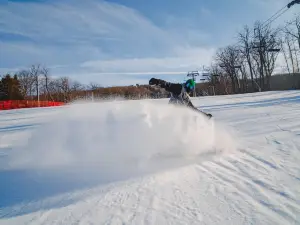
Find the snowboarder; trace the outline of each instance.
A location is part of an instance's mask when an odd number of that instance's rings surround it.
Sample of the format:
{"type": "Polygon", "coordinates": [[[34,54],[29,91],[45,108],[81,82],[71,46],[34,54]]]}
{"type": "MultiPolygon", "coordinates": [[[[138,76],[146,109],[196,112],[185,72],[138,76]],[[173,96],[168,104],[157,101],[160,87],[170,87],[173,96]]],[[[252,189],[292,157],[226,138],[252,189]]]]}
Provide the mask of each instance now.
{"type": "Polygon", "coordinates": [[[165,89],[166,91],[170,92],[171,96],[169,102],[171,104],[177,104],[184,105],[211,118],[212,116],[211,114],[201,111],[194,106],[191,101],[190,98],[189,94],[191,94],[195,87],[195,82],[193,79],[189,79],[184,83],[183,84],[177,83],[171,83],[160,79],[152,78],[149,81],[149,85],[153,85],[158,86],[165,89]]]}

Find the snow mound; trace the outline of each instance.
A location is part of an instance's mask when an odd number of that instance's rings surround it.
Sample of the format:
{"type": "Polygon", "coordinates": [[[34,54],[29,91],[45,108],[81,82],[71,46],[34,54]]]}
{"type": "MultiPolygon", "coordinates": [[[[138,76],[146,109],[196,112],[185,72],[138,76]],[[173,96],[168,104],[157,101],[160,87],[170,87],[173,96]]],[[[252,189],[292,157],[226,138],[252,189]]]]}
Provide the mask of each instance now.
{"type": "Polygon", "coordinates": [[[61,113],[51,118],[49,122],[38,128],[29,140],[27,145],[22,150],[18,149],[10,158],[10,167],[21,169],[45,169],[53,171],[66,172],[68,167],[72,172],[97,171],[106,176],[125,173],[130,174],[143,171],[153,171],[159,168],[181,165],[199,159],[226,152],[235,148],[234,141],[228,130],[216,126],[213,120],[209,120],[205,117],[188,109],[173,106],[157,101],[151,100],[147,101],[120,101],[73,104],[63,109],[61,113]]]}

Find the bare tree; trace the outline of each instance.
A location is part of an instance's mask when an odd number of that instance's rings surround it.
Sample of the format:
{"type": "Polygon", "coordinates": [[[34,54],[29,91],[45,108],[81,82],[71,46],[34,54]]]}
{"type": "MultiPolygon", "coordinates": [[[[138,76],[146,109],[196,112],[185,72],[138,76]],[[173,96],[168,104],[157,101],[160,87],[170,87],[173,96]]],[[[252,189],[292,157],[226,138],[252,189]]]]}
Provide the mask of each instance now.
{"type": "Polygon", "coordinates": [[[88,86],[87,88],[91,90],[96,90],[102,87],[101,86],[101,85],[94,82],[91,82],[88,86]]]}
{"type": "Polygon", "coordinates": [[[284,40],[281,40],[281,50],[283,54],[284,59],[286,64],[286,68],[289,74],[290,74],[290,68],[287,54],[285,48],[285,44],[284,40]]]}
{"type": "Polygon", "coordinates": [[[300,49],[300,13],[297,17],[296,15],[296,19],[292,21],[288,22],[284,30],[286,31],[284,32],[291,36],[296,40],[298,44],[298,48],[300,49]],[[287,26],[288,25],[293,25],[293,27],[292,28],[287,26]]]}
{"type": "Polygon", "coordinates": [[[297,49],[295,43],[296,42],[291,43],[293,44],[293,50],[296,63],[296,72],[300,72],[299,61],[299,57],[300,49],[297,49]]]}
{"type": "Polygon", "coordinates": [[[72,99],[70,97],[71,92],[71,88],[69,78],[67,77],[62,77],[58,80],[58,84],[62,94],[63,94],[64,102],[68,102],[72,99]]]}
{"type": "Polygon", "coordinates": [[[292,52],[292,41],[290,36],[288,35],[286,35],[285,38],[285,42],[288,48],[289,57],[290,61],[291,61],[293,74],[295,73],[295,67],[294,58],[292,52]]]}
{"type": "Polygon", "coordinates": [[[72,81],[71,84],[71,90],[75,92],[81,91],[85,90],[85,86],[79,82],[77,81],[72,81]]]}
{"type": "Polygon", "coordinates": [[[271,29],[270,26],[263,26],[261,22],[256,22],[254,26],[254,39],[252,48],[256,50],[252,53],[255,61],[259,70],[260,78],[260,83],[264,90],[269,90],[270,86],[270,78],[275,68],[275,64],[278,54],[277,50],[280,46],[280,41],[278,37],[279,34],[278,29],[271,29]]]}
{"type": "Polygon", "coordinates": [[[299,68],[299,63],[300,43],[300,15],[298,16],[297,16],[295,20],[292,21],[287,23],[283,30],[284,32],[285,39],[285,43],[287,46],[289,54],[290,63],[292,64],[293,72],[293,73],[298,72],[300,71],[299,68]]]}
{"type": "Polygon", "coordinates": [[[49,89],[49,83],[51,82],[51,78],[49,74],[49,69],[44,67],[42,68],[41,69],[40,74],[42,75],[41,82],[42,82],[41,86],[42,84],[42,89],[47,100],[49,100],[54,101],[53,97],[49,89]]]}
{"type": "Polygon", "coordinates": [[[61,101],[61,95],[62,97],[61,91],[59,85],[59,81],[56,79],[51,79],[48,84],[48,90],[51,95],[52,97],[53,95],[53,100],[56,101],[61,101]]]}
{"type": "Polygon", "coordinates": [[[41,68],[40,64],[36,64],[38,65],[32,65],[30,69],[30,73],[34,80],[35,89],[37,98],[39,101],[39,87],[40,89],[39,85],[40,85],[39,81],[39,77],[41,72],[41,68]]]}
{"type": "Polygon", "coordinates": [[[226,78],[226,76],[223,72],[221,67],[217,64],[216,63],[212,63],[208,70],[209,74],[209,75],[207,78],[207,79],[210,84],[214,89],[214,94],[224,94],[225,92],[228,93],[227,88],[227,82],[225,82],[226,78]]]}
{"type": "Polygon", "coordinates": [[[221,49],[220,48],[216,54],[216,60],[219,65],[224,71],[230,77],[232,86],[233,92],[236,93],[240,92],[240,82],[237,68],[240,66],[241,62],[240,52],[238,50],[235,46],[228,46],[225,48],[221,49]]]}
{"type": "Polygon", "coordinates": [[[30,72],[29,70],[24,70],[26,69],[22,70],[17,73],[18,79],[20,83],[20,91],[24,99],[31,95],[31,91],[33,88],[34,81],[33,77],[30,72]]]}
{"type": "Polygon", "coordinates": [[[86,97],[86,93],[85,92],[86,88],[85,85],[84,85],[77,81],[69,81],[70,89],[70,99],[73,100],[78,99],[84,97],[86,97]]]}
{"type": "MultiPolygon", "coordinates": [[[[251,79],[252,87],[252,91],[253,91],[255,87],[254,80],[253,61],[251,56],[252,54],[252,40],[250,36],[251,35],[250,28],[247,26],[245,26],[243,31],[238,34],[238,38],[240,45],[241,43],[240,49],[242,56],[246,59],[249,69],[251,79]]],[[[243,74],[244,80],[247,82],[246,66],[243,64],[242,63],[243,74]]]]}

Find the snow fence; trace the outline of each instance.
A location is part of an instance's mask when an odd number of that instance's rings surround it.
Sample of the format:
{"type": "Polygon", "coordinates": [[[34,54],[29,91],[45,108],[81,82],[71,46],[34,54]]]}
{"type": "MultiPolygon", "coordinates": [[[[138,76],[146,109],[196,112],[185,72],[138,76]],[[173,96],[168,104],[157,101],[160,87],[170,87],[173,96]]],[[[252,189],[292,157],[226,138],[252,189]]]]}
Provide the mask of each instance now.
{"type": "Polygon", "coordinates": [[[6,110],[23,108],[27,108],[44,107],[51,107],[64,105],[64,103],[63,102],[45,101],[24,100],[9,100],[7,101],[0,101],[0,110],[6,110]]]}

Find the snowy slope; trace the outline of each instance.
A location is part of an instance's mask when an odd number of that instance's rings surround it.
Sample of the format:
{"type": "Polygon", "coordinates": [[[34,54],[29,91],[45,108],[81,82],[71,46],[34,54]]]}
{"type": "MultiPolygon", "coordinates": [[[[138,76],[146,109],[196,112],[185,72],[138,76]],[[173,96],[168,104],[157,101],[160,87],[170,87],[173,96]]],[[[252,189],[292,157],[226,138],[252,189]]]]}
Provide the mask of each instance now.
{"type": "Polygon", "coordinates": [[[17,110],[0,112],[0,224],[300,224],[300,91],[286,91],[227,96],[205,97],[193,99],[194,104],[214,115],[214,121],[209,121],[186,110],[165,105],[167,100],[137,101],[83,104],[58,108],[17,110]]]}

